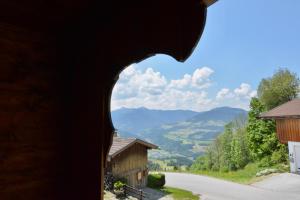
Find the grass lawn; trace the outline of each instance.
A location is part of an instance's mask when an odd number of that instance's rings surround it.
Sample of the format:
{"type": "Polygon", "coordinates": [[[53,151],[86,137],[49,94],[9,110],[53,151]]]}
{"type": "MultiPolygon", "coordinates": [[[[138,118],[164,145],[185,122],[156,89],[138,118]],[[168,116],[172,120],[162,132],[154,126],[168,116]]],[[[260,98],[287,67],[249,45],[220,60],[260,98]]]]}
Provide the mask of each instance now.
{"type": "Polygon", "coordinates": [[[176,188],[168,187],[164,187],[159,190],[167,194],[172,196],[174,199],[175,200],[198,200],[200,199],[198,195],[194,195],[192,192],[185,190],[176,188]]]}
{"type": "MultiPolygon", "coordinates": [[[[245,168],[240,170],[227,172],[211,171],[192,171],[192,173],[197,174],[204,175],[231,181],[244,184],[250,184],[254,182],[258,181],[264,178],[265,177],[256,177],[256,173],[266,168],[263,168],[258,166],[258,163],[249,163],[245,168]]],[[[268,167],[271,168],[278,168],[275,166],[273,167],[268,167]]]]}

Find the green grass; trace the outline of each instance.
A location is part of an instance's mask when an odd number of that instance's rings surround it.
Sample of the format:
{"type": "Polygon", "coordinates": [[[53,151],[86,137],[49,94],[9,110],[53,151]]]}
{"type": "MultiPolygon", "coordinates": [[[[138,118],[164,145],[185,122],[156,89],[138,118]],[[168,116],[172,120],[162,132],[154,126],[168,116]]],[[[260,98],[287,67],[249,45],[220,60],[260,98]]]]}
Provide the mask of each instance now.
{"type": "Polygon", "coordinates": [[[168,187],[163,187],[163,188],[159,190],[167,194],[172,196],[174,199],[175,200],[198,200],[201,198],[197,195],[195,195],[191,192],[186,190],[176,188],[168,187]]]}
{"type": "Polygon", "coordinates": [[[250,184],[261,180],[266,177],[263,176],[261,177],[256,177],[256,173],[263,170],[267,168],[279,169],[281,173],[282,172],[288,172],[289,170],[288,165],[284,167],[282,164],[275,165],[268,167],[259,167],[259,163],[255,162],[257,163],[250,163],[243,169],[242,169],[235,171],[224,172],[216,171],[191,171],[191,173],[209,176],[221,179],[239,183],[244,184],[250,184]]]}
{"type": "Polygon", "coordinates": [[[243,169],[235,171],[224,172],[214,171],[193,171],[192,173],[204,175],[231,181],[244,184],[249,184],[254,182],[258,180],[257,176],[256,178],[256,173],[262,170],[264,168],[259,167],[257,163],[250,163],[243,169]]]}

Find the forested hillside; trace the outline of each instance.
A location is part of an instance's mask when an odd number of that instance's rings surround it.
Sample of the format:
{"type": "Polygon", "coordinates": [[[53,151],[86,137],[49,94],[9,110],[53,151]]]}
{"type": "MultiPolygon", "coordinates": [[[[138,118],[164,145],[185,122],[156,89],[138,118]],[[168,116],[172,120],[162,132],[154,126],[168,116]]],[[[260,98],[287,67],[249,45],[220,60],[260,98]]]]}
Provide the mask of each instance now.
{"type": "Polygon", "coordinates": [[[250,109],[247,120],[239,118],[236,119],[225,126],[225,131],[220,135],[216,139],[206,150],[205,154],[198,157],[191,167],[191,170],[220,171],[224,172],[233,171],[244,168],[247,165],[251,163],[257,163],[259,167],[269,167],[287,163],[288,159],[287,145],[279,142],[276,136],[275,122],[272,120],[263,120],[259,118],[260,114],[286,102],[298,97],[300,91],[299,88],[300,83],[297,75],[286,69],[280,69],[271,77],[261,81],[258,88],[258,97],[251,98],[250,109]]]}

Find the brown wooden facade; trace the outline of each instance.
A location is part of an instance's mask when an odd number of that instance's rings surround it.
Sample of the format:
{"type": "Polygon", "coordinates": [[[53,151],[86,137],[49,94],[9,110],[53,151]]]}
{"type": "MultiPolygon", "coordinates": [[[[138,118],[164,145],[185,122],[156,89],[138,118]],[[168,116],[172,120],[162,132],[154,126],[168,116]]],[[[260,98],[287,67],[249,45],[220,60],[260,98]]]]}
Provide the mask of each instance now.
{"type": "Polygon", "coordinates": [[[136,143],[113,158],[108,163],[108,167],[111,171],[115,178],[116,177],[125,178],[127,181],[128,185],[135,187],[142,187],[146,186],[147,182],[148,169],[147,166],[148,159],[147,158],[147,147],[141,144],[137,143],[136,143]]]}
{"type": "Polygon", "coordinates": [[[300,119],[296,118],[285,118],[281,119],[276,119],[276,128],[277,136],[281,143],[285,143],[285,144],[289,141],[291,141],[300,142],[300,119]]]}
{"type": "Polygon", "coordinates": [[[300,142],[300,98],[296,98],[281,105],[276,107],[269,111],[261,114],[259,117],[265,119],[272,119],[276,121],[276,128],[277,136],[280,142],[285,144],[289,142],[300,142]]]}

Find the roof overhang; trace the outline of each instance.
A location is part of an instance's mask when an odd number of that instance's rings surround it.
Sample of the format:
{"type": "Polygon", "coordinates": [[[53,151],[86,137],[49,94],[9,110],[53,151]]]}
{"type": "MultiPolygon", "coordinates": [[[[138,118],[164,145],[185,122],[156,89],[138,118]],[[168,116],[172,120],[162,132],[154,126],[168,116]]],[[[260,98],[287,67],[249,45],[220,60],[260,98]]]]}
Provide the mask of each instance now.
{"type": "Polygon", "coordinates": [[[117,151],[111,155],[108,156],[109,161],[113,158],[115,157],[122,152],[135,144],[139,144],[143,145],[148,149],[158,149],[158,146],[153,144],[139,139],[136,139],[130,143],[117,151]]]}
{"type": "Polygon", "coordinates": [[[208,7],[212,5],[213,4],[219,0],[203,0],[204,4],[208,7]]]}
{"type": "Polygon", "coordinates": [[[257,118],[268,119],[299,119],[300,117],[300,99],[298,98],[292,100],[282,104],[266,112],[259,114],[261,115],[257,118]]]}
{"type": "Polygon", "coordinates": [[[157,149],[158,147],[158,146],[148,142],[138,139],[137,138],[135,142],[141,144],[145,146],[149,149],[157,149]]]}
{"type": "Polygon", "coordinates": [[[258,118],[263,119],[272,119],[276,120],[277,118],[277,120],[282,119],[300,119],[300,115],[293,115],[279,116],[264,116],[262,112],[262,115],[258,116],[258,118]]]}

